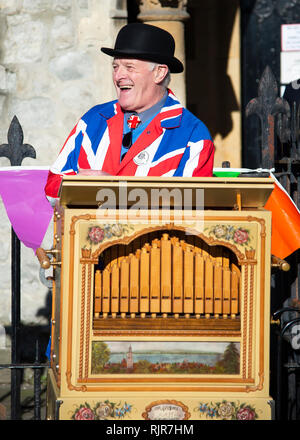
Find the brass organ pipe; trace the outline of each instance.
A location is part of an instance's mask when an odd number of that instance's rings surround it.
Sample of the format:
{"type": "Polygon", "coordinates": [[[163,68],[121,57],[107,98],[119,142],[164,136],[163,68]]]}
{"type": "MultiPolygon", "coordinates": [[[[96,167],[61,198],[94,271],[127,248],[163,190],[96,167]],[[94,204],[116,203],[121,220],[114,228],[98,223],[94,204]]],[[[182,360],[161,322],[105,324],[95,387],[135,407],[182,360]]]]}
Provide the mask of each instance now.
{"type": "Polygon", "coordinates": [[[124,318],[129,312],[133,318],[139,313],[143,317],[150,312],[154,318],[158,314],[171,314],[177,317],[181,314],[211,317],[230,316],[235,317],[239,312],[240,269],[234,263],[230,262],[230,256],[227,249],[216,249],[209,255],[207,246],[200,247],[189,243],[174,237],[169,238],[169,234],[164,234],[160,240],[155,239],[150,243],[144,243],[142,249],[136,249],[134,253],[126,256],[123,244],[120,252],[115,245],[105,257],[107,265],[103,271],[95,270],[95,295],[94,314],[97,318],[101,312],[105,318],[110,312],[114,318],[119,312],[124,318]]]}

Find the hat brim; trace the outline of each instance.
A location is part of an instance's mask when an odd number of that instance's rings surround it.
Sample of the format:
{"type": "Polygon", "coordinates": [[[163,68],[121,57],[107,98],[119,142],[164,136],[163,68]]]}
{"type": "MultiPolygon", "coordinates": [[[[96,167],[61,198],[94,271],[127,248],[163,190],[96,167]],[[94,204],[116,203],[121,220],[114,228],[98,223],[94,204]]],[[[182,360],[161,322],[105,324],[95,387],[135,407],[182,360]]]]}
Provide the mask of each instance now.
{"type": "Polygon", "coordinates": [[[171,73],[181,73],[184,69],[183,65],[180,60],[174,57],[170,58],[162,55],[158,53],[142,53],[134,51],[127,50],[125,51],[112,49],[110,48],[102,47],[101,50],[104,53],[110,56],[115,57],[131,58],[144,60],[146,61],[150,61],[158,63],[165,64],[169,67],[171,73]]]}

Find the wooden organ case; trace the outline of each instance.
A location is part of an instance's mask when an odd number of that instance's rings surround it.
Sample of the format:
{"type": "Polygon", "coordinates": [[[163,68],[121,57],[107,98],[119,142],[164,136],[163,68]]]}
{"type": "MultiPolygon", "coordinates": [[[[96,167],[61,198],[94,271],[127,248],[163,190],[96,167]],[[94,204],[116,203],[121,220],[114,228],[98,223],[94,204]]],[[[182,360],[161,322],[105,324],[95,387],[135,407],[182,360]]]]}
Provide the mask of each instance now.
{"type": "Polygon", "coordinates": [[[48,376],[47,399],[47,419],[177,420],[218,419],[271,419],[273,402],[269,394],[269,331],[271,213],[262,209],[273,188],[272,178],[186,178],[90,177],[68,176],[63,179],[59,203],[54,211],[54,248],[51,252],[54,271],[51,352],[51,365],[48,376]]]}

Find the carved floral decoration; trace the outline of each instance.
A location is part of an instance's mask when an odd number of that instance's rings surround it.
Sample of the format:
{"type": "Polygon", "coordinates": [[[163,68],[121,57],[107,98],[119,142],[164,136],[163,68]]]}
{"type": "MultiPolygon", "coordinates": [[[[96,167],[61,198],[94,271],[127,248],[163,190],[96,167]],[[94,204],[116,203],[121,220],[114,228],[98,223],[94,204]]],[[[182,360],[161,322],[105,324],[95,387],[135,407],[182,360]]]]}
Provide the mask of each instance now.
{"type": "Polygon", "coordinates": [[[251,239],[250,235],[249,230],[241,227],[237,227],[230,225],[223,224],[219,224],[205,229],[205,231],[211,236],[215,237],[216,239],[220,239],[228,241],[236,245],[249,246],[251,239]]]}
{"type": "Polygon", "coordinates": [[[131,412],[132,406],[126,402],[122,405],[107,400],[103,402],[98,402],[93,408],[86,402],[77,407],[73,414],[71,418],[75,420],[96,420],[119,419],[123,419],[127,414],[131,412]]]}
{"type": "Polygon", "coordinates": [[[255,407],[245,403],[239,404],[235,402],[231,402],[224,400],[225,401],[214,403],[200,403],[197,409],[200,413],[204,415],[209,419],[235,420],[256,420],[258,417],[255,407]]]}
{"type": "Polygon", "coordinates": [[[101,243],[105,239],[109,239],[114,237],[118,238],[128,232],[132,231],[133,227],[126,224],[106,224],[99,226],[93,226],[88,229],[88,233],[87,240],[92,244],[97,244],[101,243]]]}

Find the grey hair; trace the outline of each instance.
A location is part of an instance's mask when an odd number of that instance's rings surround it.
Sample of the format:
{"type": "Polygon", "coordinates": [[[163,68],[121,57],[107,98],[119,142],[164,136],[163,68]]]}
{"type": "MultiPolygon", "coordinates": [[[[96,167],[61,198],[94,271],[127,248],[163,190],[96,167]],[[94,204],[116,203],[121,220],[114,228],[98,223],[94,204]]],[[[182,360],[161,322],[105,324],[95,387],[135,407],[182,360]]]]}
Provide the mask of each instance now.
{"type": "MultiPolygon", "coordinates": [[[[166,88],[167,88],[171,80],[171,75],[170,70],[168,67],[168,71],[165,77],[161,83],[162,86],[166,88]]],[[[161,65],[161,64],[153,62],[149,62],[149,68],[151,71],[154,70],[155,67],[161,65]]]]}

